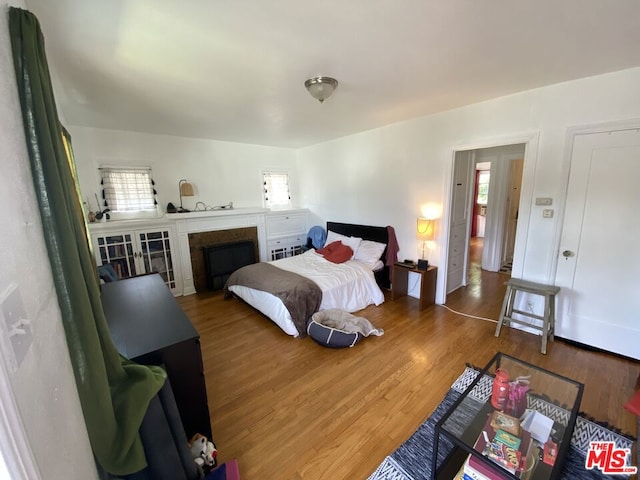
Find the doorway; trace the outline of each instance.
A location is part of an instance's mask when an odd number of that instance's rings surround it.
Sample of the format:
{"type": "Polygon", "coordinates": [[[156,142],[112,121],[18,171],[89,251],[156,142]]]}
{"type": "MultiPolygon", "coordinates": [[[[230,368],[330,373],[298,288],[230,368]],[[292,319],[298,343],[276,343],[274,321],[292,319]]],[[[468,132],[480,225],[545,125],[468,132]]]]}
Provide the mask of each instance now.
{"type": "Polygon", "coordinates": [[[516,249],[516,236],[518,219],[520,212],[520,202],[526,143],[459,151],[455,153],[453,172],[451,204],[449,215],[450,228],[446,284],[446,294],[469,284],[470,278],[479,279],[478,275],[469,276],[471,251],[476,255],[481,250],[481,268],[486,271],[510,274],[516,249]]]}

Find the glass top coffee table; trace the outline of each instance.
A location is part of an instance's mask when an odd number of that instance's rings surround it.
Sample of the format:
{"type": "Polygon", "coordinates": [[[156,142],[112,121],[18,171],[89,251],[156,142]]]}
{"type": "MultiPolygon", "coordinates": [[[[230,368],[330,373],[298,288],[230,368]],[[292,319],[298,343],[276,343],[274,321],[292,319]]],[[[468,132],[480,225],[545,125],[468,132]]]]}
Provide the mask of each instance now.
{"type": "Polygon", "coordinates": [[[435,426],[432,472],[437,479],[462,478],[464,472],[471,479],[500,479],[543,480],[559,478],[565,456],[569,448],[584,389],[583,384],[505,354],[498,352],[435,426]],[[438,468],[438,451],[450,450],[438,468]]]}

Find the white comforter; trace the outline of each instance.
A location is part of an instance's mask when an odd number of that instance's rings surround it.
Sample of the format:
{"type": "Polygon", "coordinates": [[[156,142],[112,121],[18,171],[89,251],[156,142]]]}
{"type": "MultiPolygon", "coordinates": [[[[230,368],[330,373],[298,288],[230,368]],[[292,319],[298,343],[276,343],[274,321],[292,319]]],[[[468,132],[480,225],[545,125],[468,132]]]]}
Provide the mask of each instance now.
{"type": "MultiPolygon", "coordinates": [[[[323,294],[320,310],[335,308],[350,312],[356,312],[372,304],[379,305],[384,302],[384,296],[376,282],[373,273],[370,268],[362,263],[353,260],[340,264],[333,264],[311,250],[299,255],[269,262],[279,268],[299,274],[314,281],[320,288],[323,294]]],[[[228,289],[277,323],[287,333],[293,336],[299,336],[287,310],[278,298],[268,293],[241,286],[233,286],[228,289]]]]}

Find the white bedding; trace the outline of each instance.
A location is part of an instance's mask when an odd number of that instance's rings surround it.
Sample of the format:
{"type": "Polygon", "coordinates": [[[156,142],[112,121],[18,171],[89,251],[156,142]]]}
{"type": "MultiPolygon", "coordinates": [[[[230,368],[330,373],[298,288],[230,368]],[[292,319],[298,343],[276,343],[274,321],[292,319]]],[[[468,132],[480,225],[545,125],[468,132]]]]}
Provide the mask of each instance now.
{"type": "MultiPolygon", "coordinates": [[[[369,266],[357,261],[351,260],[338,265],[326,260],[312,249],[303,254],[269,262],[279,268],[296,273],[314,281],[320,288],[323,295],[320,310],[335,308],[352,313],[361,310],[371,304],[379,305],[384,302],[384,296],[376,282],[372,271],[369,266]]],[[[280,299],[269,293],[242,286],[235,285],[228,288],[232,292],[273,320],[287,334],[297,337],[298,333],[288,311],[280,299]]]]}

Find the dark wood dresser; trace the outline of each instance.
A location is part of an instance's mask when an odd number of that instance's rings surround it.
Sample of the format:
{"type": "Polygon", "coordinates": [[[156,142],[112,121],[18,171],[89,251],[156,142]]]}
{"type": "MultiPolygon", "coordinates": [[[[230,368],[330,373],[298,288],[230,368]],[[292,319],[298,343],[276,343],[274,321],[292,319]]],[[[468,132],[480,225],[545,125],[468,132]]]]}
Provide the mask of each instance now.
{"type": "Polygon", "coordinates": [[[148,365],[162,365],[167,372],[188,440],[196,433],[201,433],[213,441],[207,397],[199,335],[159,275],[153,274],[130,278],[102,285],[102,302],[108,326],[117,349],[124,356],[138,363],[148,365]]]}

